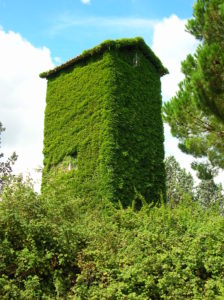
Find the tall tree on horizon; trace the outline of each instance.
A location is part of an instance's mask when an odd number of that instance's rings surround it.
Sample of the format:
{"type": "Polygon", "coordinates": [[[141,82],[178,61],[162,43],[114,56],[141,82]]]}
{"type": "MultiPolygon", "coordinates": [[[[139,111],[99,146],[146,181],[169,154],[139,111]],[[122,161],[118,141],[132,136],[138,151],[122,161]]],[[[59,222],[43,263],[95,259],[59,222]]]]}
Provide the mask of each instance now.
{"type": "MultiPolygon", "coordinates": [[[[2,190],[4,185],[7,181],[8,180],[10,175],[12,172],[12,166],[15,162],[17,158],[17,156],[15,152],[5,161],[2,160],[2,159],[4,156],[4,154],[0,152],[0,194],[2,190]]],[[[0,149],[1,147],[1,133],[6,130],[5,129],[0,121],[0,149]]]]}
{"type": "Polygon", "coordinates": [[[192,175],[183,168],[180,165],[177,161],[174,156],[170,156],[165,159],[166,182],[167,201],[176,203],[180,202],[183,197],[184,194],[188,194],[193,200],[194,198],[194,180],[192,175]]]}
{"type": "Polygon", "coordinates": [[[182,151],[195,157],[206,157],[210,162],[213,167],[218,167],[224,169],[224,4],[223,0],[197,0],[194,6],[193,14],[193,18],[189,20],[185,29],[201,42],[194,55],[188,55],[186,59],[182,63],[182,71],[185,76],[184,80],[179,84],[179,90],[176,95],[168,102],[164,104],[163,110],[164,120],[170,125],[172,134],[180,140],[179,147],[182,151]]]}

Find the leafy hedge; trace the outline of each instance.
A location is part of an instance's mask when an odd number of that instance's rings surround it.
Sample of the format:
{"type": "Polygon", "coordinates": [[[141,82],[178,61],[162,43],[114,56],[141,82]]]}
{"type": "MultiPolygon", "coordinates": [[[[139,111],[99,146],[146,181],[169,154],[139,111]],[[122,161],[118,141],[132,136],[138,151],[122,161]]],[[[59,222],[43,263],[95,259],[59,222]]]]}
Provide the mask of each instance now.
{"type": "Polygon", "coordinates": [[[142,39],[128,39],[119,41],[108,41],[89,51],[79,59],[50,74],[48,78],[47,103],[45,114],[44,149],[44,159],[43,190],[55,189],[59,185],[63,186],[65,195],[74,195],[82,197],[96,196],[105,197],[116,202],[120,200],[123,205],[128,205],[135,197],[137,202],[142,195],[149,202],[152,198],[159,202],[162,195],[165,199],[165,181],[163,135],[163,128],[161,116],[161,86],[160,82],[161,70],[165,71],[160,62],[142,39]]]}
{"type": "Polygon", "coordinates": [[[96,199],[89,201],[73,198],[63,199],[59,189],[57,195],[43,198],[35,194],[30,187],[19,182],[4,190],[0,204],[0,299],[7,299],[157,299],[224,299],[224,218],[215,207],[205,210],[198,204],[186,198],[172,209],[170,205],[163,205],[159,207],[144,205],[140,211],[136,211],[132,208],[122,209],[115,209],[110,202],[104,200],[97,204],[96,199]]]}

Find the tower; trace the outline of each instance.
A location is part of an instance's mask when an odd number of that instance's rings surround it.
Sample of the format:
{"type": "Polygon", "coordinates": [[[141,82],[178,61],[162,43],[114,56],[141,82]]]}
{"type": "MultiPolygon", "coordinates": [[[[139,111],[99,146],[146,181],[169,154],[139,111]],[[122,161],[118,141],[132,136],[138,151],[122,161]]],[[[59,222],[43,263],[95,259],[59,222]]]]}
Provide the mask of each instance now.
{"type": "Polygon", "coordinates": [[[160,200],[161,194],[165,196],[164,143],[163,127],[161,115],[161,88],[160,77],[167,73],[161,62],[141,38],[106,41],[93,49],[85,51],[79,56],[47,72],[42,73],[39,77],[48,79],[46,102],[44,138],[44,165],[42,187],[43,191],[60,187],[65,194],[83,197],[95,196],[106,197],[112,201],[120,201],[125,206],[129,205],[137,195],[141,195],[149,202],[155,202],[160,200]]]}

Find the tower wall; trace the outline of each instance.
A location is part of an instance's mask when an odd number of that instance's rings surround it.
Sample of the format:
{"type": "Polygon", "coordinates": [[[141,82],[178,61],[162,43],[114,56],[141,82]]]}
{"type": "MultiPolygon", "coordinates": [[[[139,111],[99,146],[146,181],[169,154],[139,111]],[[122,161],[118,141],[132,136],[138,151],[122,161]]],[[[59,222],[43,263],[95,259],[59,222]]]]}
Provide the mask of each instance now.
{"type": "Polygon", "coordinates": [[[128,205],[135,198],[137,202],[141,196],[148,202],[155,202],[160,201],[162,194],[165,199],[165,181],[164,158],[164,142],[163,125],[161,115],[161,104],[162,106],[160,76],[155,67],[138,49],[125,49],[113,52],[114,90],[114,96],[115,100],[114,107],[115,118],[114,135],[115,147],[113,151],[114,158],[112,163],[114,172],[113,185],[115,195],[115,199],[119,199],[124,205],[128,205]]]}
{"type": "Polygon", "coordinates": [[[84,62],[79,63],[74,67],[66,69],[59,74],[48,79],[45,115],[44,144],[44,167],[42,187],[43,191],[55,189],[70,195],[83,196],[90,196],[98,194],[103,188],[103,182],[106,178],[102,181],[101,162],[102,158],[101,151],[105,144],[111,143],[111,137],[108,131],[110,115],[110,109],[107,104],[111,97],[111,57],[106,53],[93,58],[86,63],[84,62]]]}

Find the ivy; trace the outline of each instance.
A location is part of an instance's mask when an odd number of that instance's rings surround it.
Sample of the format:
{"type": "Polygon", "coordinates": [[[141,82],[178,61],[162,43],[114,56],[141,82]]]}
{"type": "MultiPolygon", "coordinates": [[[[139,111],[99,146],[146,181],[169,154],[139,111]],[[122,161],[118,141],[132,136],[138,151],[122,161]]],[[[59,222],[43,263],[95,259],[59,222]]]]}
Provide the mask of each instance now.
{"type": "Polygon", "coordinates": [[[148,47],[141,38],[116,41],[106,41],[94,49],[84,52],[82,56],[71,61],[52,71],[40,76],[48,78],[47,103],[45,114],[44,153],[43,191],[48,191],[61,186],[65,195],[74,195],[84,197],[92,196],[105,197],[115,202],[121,201],[124,206],[129,205],[134,199],[139,206],[142,196],[149,202],[155,202],[160,201],[161,195],[165,196],[164,146],[163,126],[161,116],[161,91],[160,76],[167,71],[158,59],[148,47]],[[75,152],[75,169],[69,161],[69,157],[73,157],[75,152]]]}

